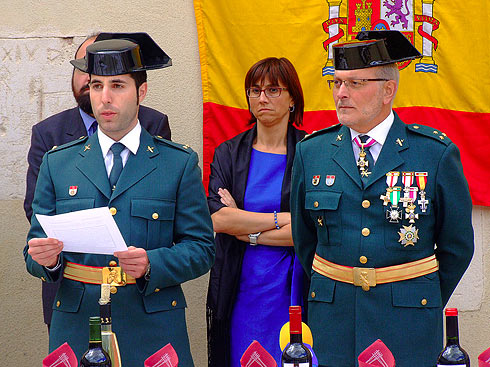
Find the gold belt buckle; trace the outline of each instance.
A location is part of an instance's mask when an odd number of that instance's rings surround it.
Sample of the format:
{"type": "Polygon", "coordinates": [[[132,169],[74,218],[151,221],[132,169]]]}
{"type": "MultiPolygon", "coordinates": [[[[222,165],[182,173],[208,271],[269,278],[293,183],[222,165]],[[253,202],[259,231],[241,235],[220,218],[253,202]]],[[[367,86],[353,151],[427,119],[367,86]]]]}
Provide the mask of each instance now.
{"type": "Polygon", "coordinates": [[[126,274],[122,269],[121,267],[103,267],[102,270],[102,283],[109,284],[112,286],[125,286],[127,283],[127,278],[126,274]]]}
{"type": "Polygon", "coordinates": [[[369,291],[370,287],[376,287],[376,273],[375,268],[367,268],[353,267],[353,284],[356,286],[361,286],[364,291],[369,291]]]}

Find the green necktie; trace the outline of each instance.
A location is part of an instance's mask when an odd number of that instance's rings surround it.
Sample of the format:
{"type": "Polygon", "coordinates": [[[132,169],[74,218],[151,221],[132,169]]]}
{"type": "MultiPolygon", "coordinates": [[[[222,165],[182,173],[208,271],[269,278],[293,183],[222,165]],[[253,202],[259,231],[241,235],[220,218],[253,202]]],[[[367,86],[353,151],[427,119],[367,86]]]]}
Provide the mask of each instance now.
{"type": "Polygon", "coordinates": [[[109,177],[109,181],[113,192],[115,190],[117,182],[123,169],[122,159],[120,154],[126,147],[121,143],[114,143],[110,149],[113,154],[113,165],[109,177]]]}

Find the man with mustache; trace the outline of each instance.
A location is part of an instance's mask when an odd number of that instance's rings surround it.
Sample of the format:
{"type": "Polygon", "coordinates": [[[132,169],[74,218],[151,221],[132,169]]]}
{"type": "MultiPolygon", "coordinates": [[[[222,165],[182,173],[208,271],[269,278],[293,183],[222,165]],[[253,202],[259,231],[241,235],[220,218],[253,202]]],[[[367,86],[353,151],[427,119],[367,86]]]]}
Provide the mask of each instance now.
{"type": "Polygon", "coordinates": [[[181,284],[206,273],[214,262],[214,241],[213,230],[196,153],[186,145],[181,145],[148,133],[139,122],[139,106],[148,92],[147,71],[171,66],[171,58],[145,33],[105,33],[87,49],[85,58],[70,61],[75,67],[90,74],[90,100],[99,128],[92,136],[72,141],[46,153],[41,166],[33,202],[33,216],[24,255],[28,272],[50,283],[62,278],[54,307],[49,339],[51,351],[67,341],[78,357],[86,350],[88,334],[87,318],[98,314],[101,284],[110,284],[113,328],[118,337],[122,366],[142,366],[146,358],[169,342],[174,347],[183,366],[193,366],[185,319],[186,303],[181,284]],[[37,214],[53,215],[73,212],[92,208],[105,208],[113,217],[129,249],[110,254],[78,253],[65,251],[61,239],[47,238],[39,223],[37,214]]]}
{"type": "Polygon", "coordinates": [[[399,31],[363,31],[352,41],[333,46],[335,73],[333,79],[329,80],[340,124],[313,133],[298,143],[293,170],[291,197],[292,233],[296,252],[311,281],[308,303],[308,323],[312,330],[316,353],[320,366],[357,367],[357,356],[375,340],[381,339],[392,352],[399,367],[433,367],[443,344],[443,309],[470,262],[474,249],[471,219],[472,202],[463,172],[458,149],[444,133],[420,124],[405,125],[392,109],[399,82],[398,62],[410,60],[421,56],[412,44],[399,31]]]}
{"type": "MultiPolygon", "coordinates": [[[[28,154],[28,167],[26,181],[26,191],[24,203],[24,208],[27,219],[31,222],[32,210],[31,205],[42,159],[45,153],[53,148],[84,136],[90,136],[97,130],[97,124],[93,115],[89,92],[89,75],[79,70],[74,68],[72,76],[72,87],[73,95],[77,103],[77,107],[63,111],[40,122],[32,127],[31,145],[28,154]]],[[[170,140],[171,136],[167,115],[145,106],[140,106],[139,118],[142,126],[152,135],[158,135],[170,140]]],[[[49,327],[51,321],[52,309],[55,295],[58,289],[58,284],[42,282],[42,294],[44,321],[49,327]]],[[[98,33],[87,37],[85,41],[80,45],[75,54],[75,58],[83,58],[86,52],[86,48],[96,40],[98,33]]]]}

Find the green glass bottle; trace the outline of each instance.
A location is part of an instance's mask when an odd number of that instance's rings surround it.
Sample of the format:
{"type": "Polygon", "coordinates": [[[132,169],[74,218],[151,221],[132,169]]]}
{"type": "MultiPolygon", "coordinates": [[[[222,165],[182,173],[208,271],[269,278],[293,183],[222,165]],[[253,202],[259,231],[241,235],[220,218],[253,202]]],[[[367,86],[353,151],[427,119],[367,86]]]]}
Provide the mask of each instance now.
{"type": "Polygon", "coordinates": [[[112,367],[111,360],[107,352],[102,348],[101,329],[101,318],[97,316],[98,317],[89,317],[89,346],[87,351],[85,352],[80,361],[80,367],[112,367]]]}

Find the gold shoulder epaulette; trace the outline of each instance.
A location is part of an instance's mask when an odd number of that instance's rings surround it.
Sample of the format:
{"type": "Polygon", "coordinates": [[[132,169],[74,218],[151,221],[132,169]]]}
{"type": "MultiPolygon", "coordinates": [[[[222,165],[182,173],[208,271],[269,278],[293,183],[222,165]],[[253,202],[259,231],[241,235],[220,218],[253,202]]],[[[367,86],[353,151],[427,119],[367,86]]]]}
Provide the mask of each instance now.
{"type": "Polygon", "coordinates": [[[305,137],[300,141],[305,141],[309,139],[335,130],[339,128],[340,128],[341,124],[339,123],[336,124],[320,130],[314,131],[310,134],[305,135],[305,137]]]}
{"type": "Polygon", "coordinates": [[[450,138],[444,133],[438,130],[428,126],[419,124],[408,124],[407,127],[409,131],[416,133],[420,135],[426,136],[438,141],[448,146],[451,142],[450,138]]]}
{"type": "Polygon", "coordinates": [[[164,138],[160,136],[154,136],[154,139],[159,142],[171,147],[176,148],[183,151],[190,153],[193,151],[188,144],[181,144],[173,142],[164,138]]]}
{"type": "Polygon", "coordinates": [[[83,136],[73,141],[72,141],[59,146],[54,146],[46,153],[50,153],[59,151],[69,147],[84,143],[88,138],[87,136],[83,136]]]}

